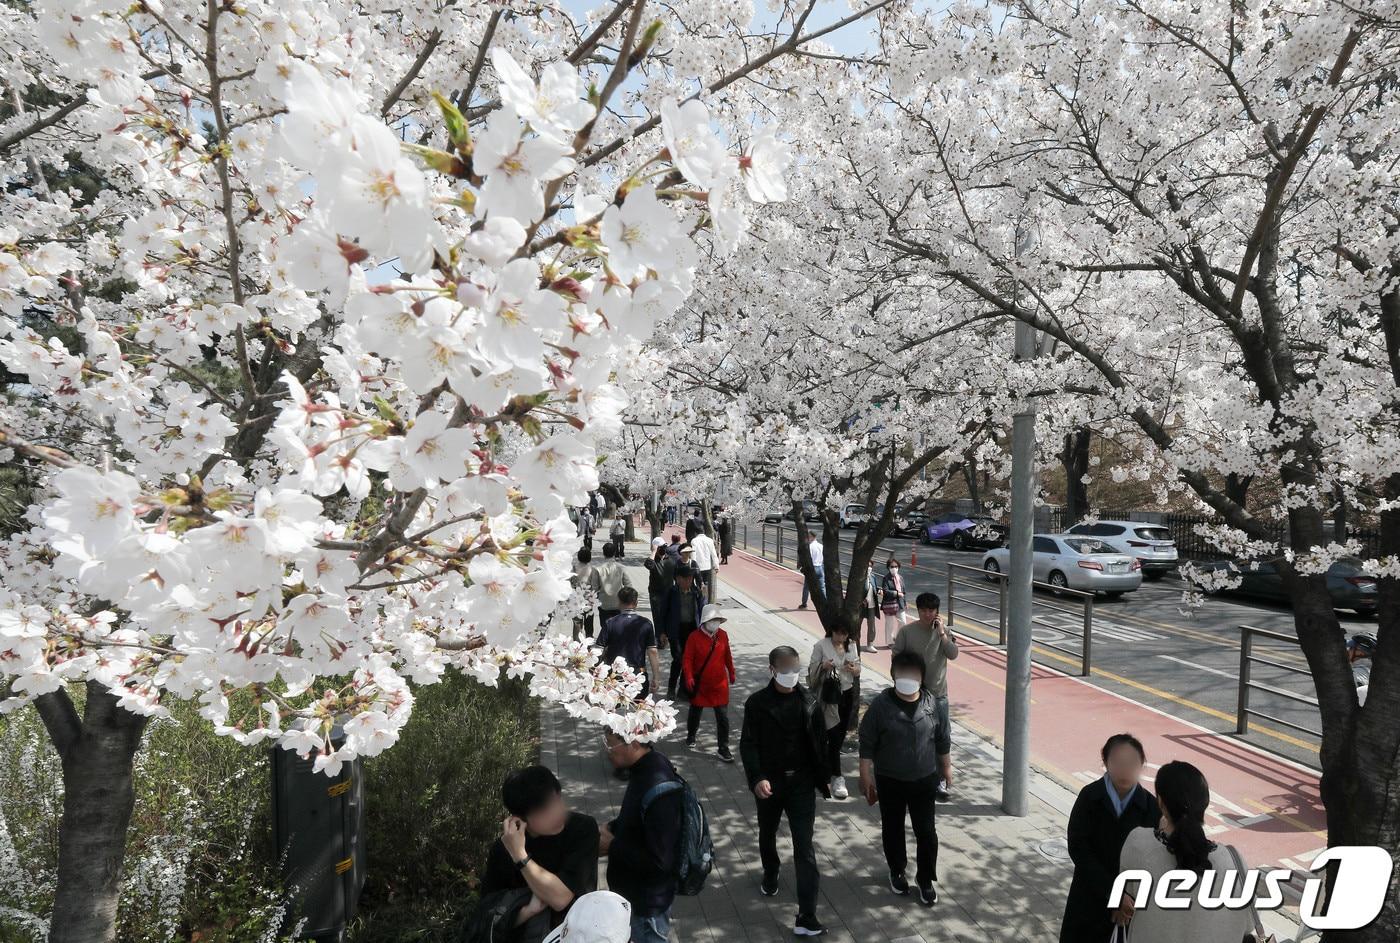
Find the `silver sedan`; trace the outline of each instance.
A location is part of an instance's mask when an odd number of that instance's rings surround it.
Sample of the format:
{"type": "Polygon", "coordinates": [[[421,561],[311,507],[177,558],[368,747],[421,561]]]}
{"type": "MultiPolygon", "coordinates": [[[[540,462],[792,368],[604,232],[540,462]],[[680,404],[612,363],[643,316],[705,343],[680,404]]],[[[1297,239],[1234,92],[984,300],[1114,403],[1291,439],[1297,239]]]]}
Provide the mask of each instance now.
{"type": "MultiPolygon", "coordinates": [[[[1142,582],[1141,562],[1133,556],[1119,552],[1098,539],[1074,534],[1058,534],[1033,536],[1033,579],[1058,589],[1066,588],[1115,596],[1138,589],[1142,582]]],[[[983,568],[989,575],[1008,572],[1010,552],[1006,547],[989,550],[983,557],[983,568]]]]}

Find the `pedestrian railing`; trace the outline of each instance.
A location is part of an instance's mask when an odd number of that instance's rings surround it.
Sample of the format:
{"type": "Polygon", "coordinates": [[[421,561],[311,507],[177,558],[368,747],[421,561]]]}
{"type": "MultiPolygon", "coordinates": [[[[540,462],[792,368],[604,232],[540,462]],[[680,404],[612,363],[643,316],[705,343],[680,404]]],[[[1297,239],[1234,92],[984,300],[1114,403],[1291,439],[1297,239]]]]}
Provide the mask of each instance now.
{"type": "MultiPolygon", "coordinates": [[[[976,615],[964,616],[964,620],[998,631],[998,646],[1005,646],[1007,641],[1007,574],[998,570],[987,570],[971,565],[949,563],[948,568],[947,614],[949,626],[953,625],[954,614],[959,606],[969,606],[976,610],[997,612],[996,624],[976,615]],[[986,599],[993,592],[997,600],[995,607],[986,599]],[[990,581],[996,584],[996,591],[988,590],[985,584],[990,581]],[[957,594],[961,586],[962,596],[957,594]]],[[[1037,645],[1073,656],[1079,660],[1081,678],[1090,676],[1092,659],[1092,628],[1094,593],[1033,581],[1032,586],[1075,601],[1069,605],[1058,605],[1042,599],[1032,599],[1031,633],[1038,627],[1048,630],[1057,639],[1065,635],[1064,623],[1053,623],[1036,615],[1037,611],[1050,611],[1070,616],[1082,629],[1080,648],[1062,645],[1045,638],[1035,640],[1037,645]]]]}
{"type": "Polygon", "coordinates": [[[1241,641],[1237,717],[1237,735],[1248,734],[1250,716],[1254,716],[1319,738],[1323,735],[1320,731],[1251,707],[1251,692],[1256,691],[1289,701],[1317,708],[1319,704],[1316,698],[1273,685],[1254,680],[1252,676],[1254,665],[1261,664],[1289,673],[1311,677],[1311,670],[1256,654],[1254,641],[1258,638],[1298,645],[1298,639],[1294,635],[1241,624],[1241,641]]]}

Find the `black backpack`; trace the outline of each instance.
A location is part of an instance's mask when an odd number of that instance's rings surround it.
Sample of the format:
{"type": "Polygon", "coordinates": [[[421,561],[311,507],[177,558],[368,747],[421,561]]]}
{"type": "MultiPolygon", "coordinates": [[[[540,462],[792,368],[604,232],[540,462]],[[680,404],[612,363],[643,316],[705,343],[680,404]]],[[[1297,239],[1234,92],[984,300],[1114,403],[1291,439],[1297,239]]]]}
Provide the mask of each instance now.
{"type": "Polygon", "coordinates": [[[682,822],[680,840],[677,856],[677,893],[684,896],[698,896],[714,864],[714,846],[710,835],[707,817],[692,788],[684,779],[679,778],[654,785],[643,797],[641,810],[643,818],[652,801],[662,795],[677,791],[682,791],[682,822]]]}

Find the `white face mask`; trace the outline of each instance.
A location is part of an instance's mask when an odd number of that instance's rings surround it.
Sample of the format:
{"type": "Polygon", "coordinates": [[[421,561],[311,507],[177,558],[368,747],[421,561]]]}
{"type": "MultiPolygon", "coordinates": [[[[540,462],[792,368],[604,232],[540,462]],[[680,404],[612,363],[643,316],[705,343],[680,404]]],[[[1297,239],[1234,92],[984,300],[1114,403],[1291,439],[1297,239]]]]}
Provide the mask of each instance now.
{"type": "Polygon", "coordinates": [[[716,634],[720,627],[720,623],[712,621],[704,623],[702,627],[704,631],[712,636],[716,634]]]}
{"type": "Polygon", "coordinates": [[[906,696],[910,696],[918,692],[921,687],[921,683],[918,679],[910,678],[897,678],[894,682],[894,686],[897,693],[906,696]]]}
{"type": "Polygon", "coordinates": [[[793,688],[797,685],[800,675],[800,671],[794,670],[787,672],[776,672],[774,678],[779,686],[785,688],[793,688]]]}

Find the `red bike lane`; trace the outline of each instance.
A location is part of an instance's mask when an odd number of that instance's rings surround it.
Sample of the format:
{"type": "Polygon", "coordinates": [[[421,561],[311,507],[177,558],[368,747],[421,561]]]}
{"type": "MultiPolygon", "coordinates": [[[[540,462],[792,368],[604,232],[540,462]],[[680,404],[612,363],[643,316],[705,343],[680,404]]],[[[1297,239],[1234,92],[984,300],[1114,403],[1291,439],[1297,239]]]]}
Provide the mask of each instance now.
{"type": "MultiPolygon", "coordinates": [[[[1202,770],[1211,785],[1213,800],[1206,827],[1213,840],[1234,844],[1252,867],[1284,867],[1301,872],[1327,841],[1317,773],[1249,745],[1042,665],[1033,664],[1031,688],[1032,766],[1074,792],[1104,773],[1098,752],[1108,735],[1128,731],[1143,742],[1149,763],[1143,779],[1150,784],[1159,765],[1174,759],[1187,760],[1202,770]]],[[[1003,729],[1006,661],[1004,651],[959,632],[955,617],[954,628],[959,636],[960,656],[949,664],[950,710],[955,721],[1001,746],[1003,729]]],[[[823,632],[814,610],[798,610],[802,582],[796,572],[738,548],[720,571],[720,599],[728,584],[766,609],[818,637],[823,632]]],[[[864,661],[888,675],[889,650],[863,655],[864,661]]]]}

